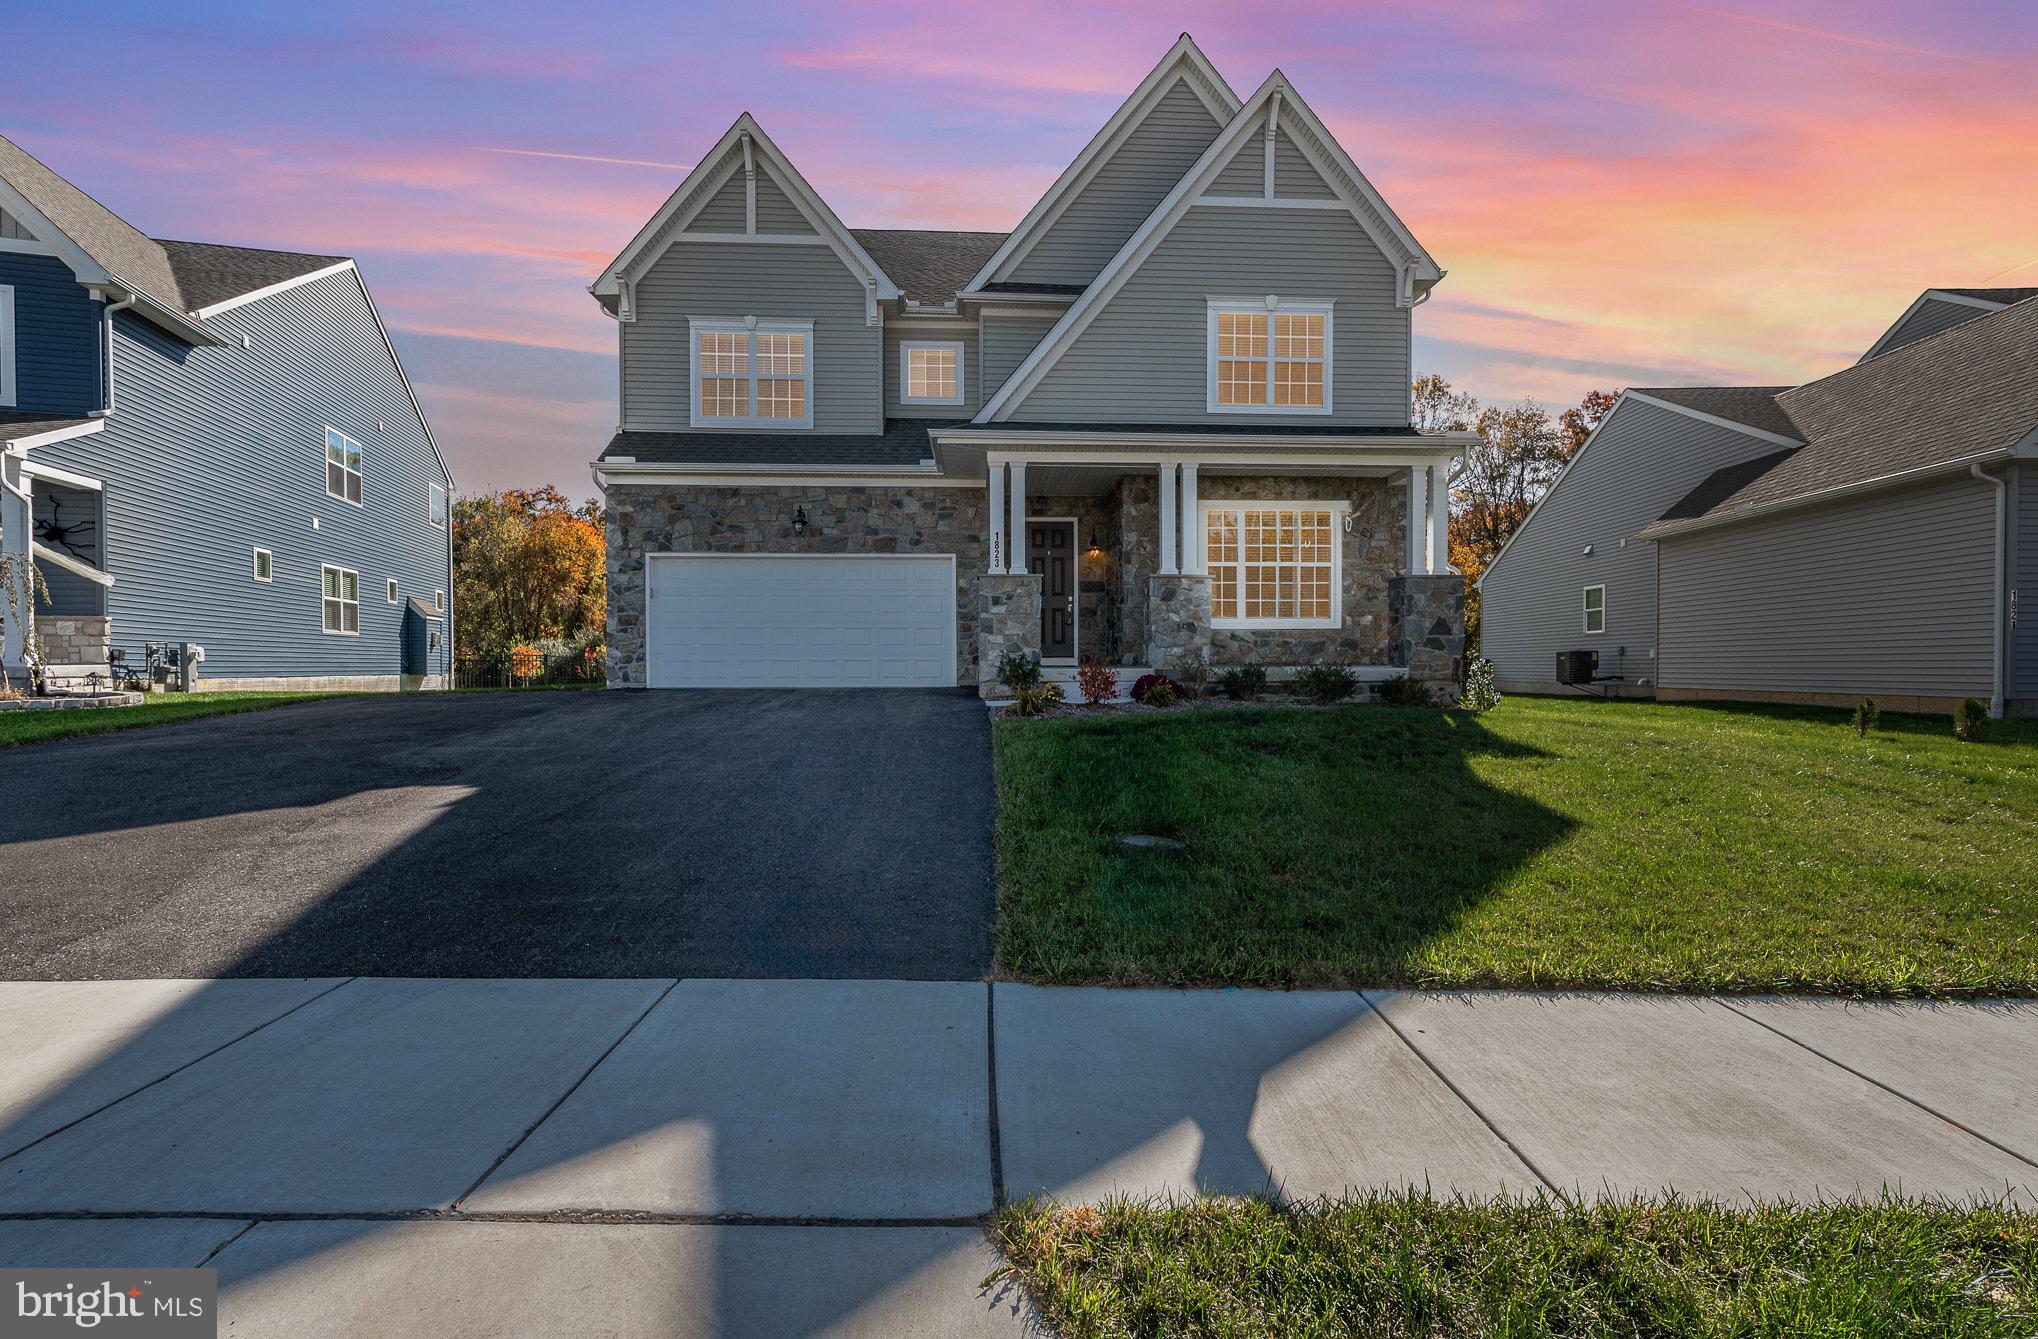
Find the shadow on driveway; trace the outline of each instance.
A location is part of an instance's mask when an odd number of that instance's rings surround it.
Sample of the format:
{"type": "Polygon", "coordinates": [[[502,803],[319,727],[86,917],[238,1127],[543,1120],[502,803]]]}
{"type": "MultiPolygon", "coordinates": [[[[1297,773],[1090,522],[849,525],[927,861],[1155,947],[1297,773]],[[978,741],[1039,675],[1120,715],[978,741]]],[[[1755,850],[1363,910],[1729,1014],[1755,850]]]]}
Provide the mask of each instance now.
{"type": "Polygon", "coordinates": [[[0,979],[260,976],[705,977],[980,979],[990,967],[993,802],[987,714],[973,697],[945,691],[600,692],[352,698],[4,751],[0,761],[0,979]]]}

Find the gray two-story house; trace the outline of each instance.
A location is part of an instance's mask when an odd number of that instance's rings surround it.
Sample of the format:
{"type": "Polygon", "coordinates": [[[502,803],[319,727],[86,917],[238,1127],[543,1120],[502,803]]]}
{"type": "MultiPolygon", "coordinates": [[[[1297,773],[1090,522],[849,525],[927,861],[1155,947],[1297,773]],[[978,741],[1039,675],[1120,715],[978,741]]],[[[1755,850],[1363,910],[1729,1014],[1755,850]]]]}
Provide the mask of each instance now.
{"type": "MultiPolygon", "coordinates": [[[[0,144],[0,546],[40,572],[48,597],[33,609],[33,635],[50,683],[75,685],[107,674],[115,652],[137,673],[149,643],[201,646],[195,686],[213,688],[335,687],[377,689],[442,685],[451,657],[450,475],[352,259],[147,237],[3,137],[0,144]]],[[[8,618],[4,660],[16,685],[23,683],[28,628],[8,618]]]]}
{"type": "Polygon", "coordinates": [[[1462,642],[1462,581],[1447,569],[1448,472],[1465,439],[1417,434],[1410,427],[1410,321],[1443,272],[1278,70],[1242,100],[1185,34],[1010,233],[847,228],[750,115],[741,116],[591,287],[620,329],[621,423],[595,464],[609,512],[610,684],[618,686],[989,686],[1000,653],[1022,649],[1060,673],[1086,659],[1137,669],[1191,654],[1224,666],[1348,663],[1364,677],[1448,677],[1462,642]]]}

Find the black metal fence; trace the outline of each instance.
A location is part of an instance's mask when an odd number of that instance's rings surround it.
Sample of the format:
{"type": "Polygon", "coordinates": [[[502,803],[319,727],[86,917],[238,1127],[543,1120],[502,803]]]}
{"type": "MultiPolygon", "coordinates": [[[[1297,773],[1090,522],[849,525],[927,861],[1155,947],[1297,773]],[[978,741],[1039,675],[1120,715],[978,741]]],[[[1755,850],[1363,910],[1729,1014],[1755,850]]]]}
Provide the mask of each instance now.
{"type": "Polygon", "coordinates": [[[519,647],[507,652],[458,658],[453,669],[455,689],[499,689],[600,687],[605,685],[606,667],[604,651],[595,647],[580,651],[548,651],[533,647],[519,647]]]}

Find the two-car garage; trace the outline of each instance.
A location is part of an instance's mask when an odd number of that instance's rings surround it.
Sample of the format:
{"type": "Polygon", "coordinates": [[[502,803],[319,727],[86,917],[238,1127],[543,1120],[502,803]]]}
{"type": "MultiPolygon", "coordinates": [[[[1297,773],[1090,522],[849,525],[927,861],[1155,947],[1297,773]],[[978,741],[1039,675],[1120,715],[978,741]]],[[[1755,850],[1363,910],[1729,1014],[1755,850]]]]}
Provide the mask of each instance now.
{"type": "Polygon", "coordinates": [[[953,555],[653,554],[646,559],[646,678],[649,687],[953,687],[957,682],[957,592],[953,555]]]}

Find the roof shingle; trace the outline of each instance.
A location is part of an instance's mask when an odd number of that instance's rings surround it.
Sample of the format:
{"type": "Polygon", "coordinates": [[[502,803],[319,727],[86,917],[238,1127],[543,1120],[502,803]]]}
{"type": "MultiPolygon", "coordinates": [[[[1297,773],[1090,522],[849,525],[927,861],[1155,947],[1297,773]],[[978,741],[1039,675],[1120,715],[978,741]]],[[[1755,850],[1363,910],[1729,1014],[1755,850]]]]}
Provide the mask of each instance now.
{"type": "Polygon", "coordinates": [[[160,240],[192,312],[346,261],[348,257],[270,250],[206,243],[160,240]]]}
{"type": "Polygon", "coordinates": [[[1779,405],[1776,397],[1791,388],[1787,386],[1764,386],[1760,387],[1632,387],[1630,391],[1795,440],[1802,440],[1802,434],[1779,405]]]}
{"type": "Polygon", "coordinates": [[[876,229],[850,229],[856,240],[910,300],[948,302],[975,276],[1006,238],[1005,233],[942,230],[876,229]]]}
{"type": "Polygon", "coordinates": [[[886,420],[884,432],[868,434],[704,431],[684,432],[621,431],[615,434],[599,458],[605,462],[627,457],[644,464],[741,465],[839,465],[917,467],[933,456],[928,431],[956,425],[954,420],[886,420]]]}

